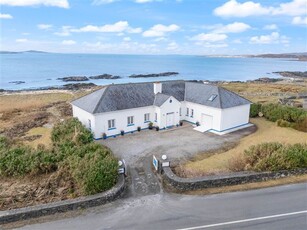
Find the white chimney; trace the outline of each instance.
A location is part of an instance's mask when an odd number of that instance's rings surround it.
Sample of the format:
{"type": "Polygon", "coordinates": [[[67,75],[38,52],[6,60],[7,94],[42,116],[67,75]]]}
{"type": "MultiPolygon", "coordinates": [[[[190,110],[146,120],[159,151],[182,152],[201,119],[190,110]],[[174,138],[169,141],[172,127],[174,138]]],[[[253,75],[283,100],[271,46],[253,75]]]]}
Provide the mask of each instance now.
{"type": "Polygon", "coordinates": [[[154,94],[161,93],[162,93],[162,84],[159,82],[155,82],[154,85],[154,94]]]}

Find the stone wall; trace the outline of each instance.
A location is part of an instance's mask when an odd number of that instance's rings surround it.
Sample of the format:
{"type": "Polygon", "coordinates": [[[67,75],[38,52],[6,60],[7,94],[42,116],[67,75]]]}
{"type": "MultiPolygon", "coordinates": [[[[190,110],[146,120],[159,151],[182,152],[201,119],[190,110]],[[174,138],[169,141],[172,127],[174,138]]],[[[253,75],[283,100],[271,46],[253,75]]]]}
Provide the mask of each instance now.
{"type": "Polygon", "coordinates": [[[93,195],[78,198],[74,199],[61,201],[52,203],[39,205],[16,209],[0,212],[0,225],[6,223],[22,220],[53,214],[58,213],[74,210],[82,208],[86,208],[101,205],[114,200],[118,198],[122,194],[125,189],[125,180],[124,175],[119,175],[118,181],[116,185],[112,188],[105,192],[93,195]]]}
{"type": "Polygon", "coordinates": [[[218,176],[207,176],[196,178],[181,178],[174,174],[170,167],[164,167],[162,176],[165,181],[177,190],[184,191],[194,190],[206,188],[210,188],[226,186],[242,184],[256,182],[265,181],[271,179],[276,179],[285,177],[295,175],[307,174],[307,168],[303,169],[289,170],[274,172],[266,172],[254,173],[248,172],[232,173],[228,175],[218,176]]]}

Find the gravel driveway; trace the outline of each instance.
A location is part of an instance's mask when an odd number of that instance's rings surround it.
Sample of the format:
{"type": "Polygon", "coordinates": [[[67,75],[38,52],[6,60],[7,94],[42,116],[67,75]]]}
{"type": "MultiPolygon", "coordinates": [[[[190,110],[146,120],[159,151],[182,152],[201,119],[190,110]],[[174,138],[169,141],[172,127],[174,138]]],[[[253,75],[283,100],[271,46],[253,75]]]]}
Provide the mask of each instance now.
{"type": "Polygon", "coordinates": [[[247,128],[233,133],[220,136],[210,133],[203,133],[193,130],[193,126],[187,122],[182,127],[178,127],[171,129],[159,131],[151,130],[145,130],[126,135],[99,141],[100,143],[109,147],[117,157],[125,160],[128,166],[128,181],[132,182],[129,183],[128,196],[132,196],[137,197],[161,193],[163,190],[159,181],[152,169],[152,155],[159,157],[164,154],[166,154],[173,165],[176,161],[187,159],[201,152],[218,149],[230,143],[238,142],[242,137],[251,133],[255,130],[255,127],[247,128]]]}
{"type": "Polygon", "coordinates": [[[159,131],[151,130],[144,130],[135,133],[99,141],[100,143],[109,147],[113,152],[117,156],[124,159],[130,166],[138,163],[141,158],[153,155],[159,156],[166,154],[171,161],[189,158],[198,153],[210,150],[218,149],[230,143],[237,142],[244,136],[252,133],[255,127],[251,127],[221,136],[210,133],[203,133],[193,130],[193,126],[188,123],[184,123],[182,127],[159,131]]]}

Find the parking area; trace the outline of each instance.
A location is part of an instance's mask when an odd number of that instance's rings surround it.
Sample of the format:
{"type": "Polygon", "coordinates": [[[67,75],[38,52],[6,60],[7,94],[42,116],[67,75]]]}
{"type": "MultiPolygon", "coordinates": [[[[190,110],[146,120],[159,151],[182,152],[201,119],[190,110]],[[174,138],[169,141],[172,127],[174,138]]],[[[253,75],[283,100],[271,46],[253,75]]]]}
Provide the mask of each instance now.
{"type": "Polygon", "coordinates": [[[237,142],[244,136],[252,133],[255,127],[246,128],[232,133],[221,136],[210,133],[203,133],[193,130],[193,126],[187,122],[181,127],[177,127],[170,129],[161,131],[149,130],[143,130],[132,134],[128,134],[114,138],[109,138],[105,140],[99,140],[100,143],[109,147],[117,157],[124,159],[131,166],[137,167],[145,157],[153,155],[159,156],[166,154],[171,161],[175,161],[189,158],[201,152],[218,149],[230,143],[237,142]]]}

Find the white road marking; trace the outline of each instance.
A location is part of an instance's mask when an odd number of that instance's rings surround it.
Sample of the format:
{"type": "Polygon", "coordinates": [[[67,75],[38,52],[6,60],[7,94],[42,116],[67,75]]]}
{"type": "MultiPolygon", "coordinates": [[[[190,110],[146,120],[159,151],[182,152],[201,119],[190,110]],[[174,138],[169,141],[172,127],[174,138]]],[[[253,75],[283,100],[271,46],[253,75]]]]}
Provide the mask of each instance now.
{"type": "Polygon", "coordinates": [[[199,226],[191,227],[187,228],[177,229],[178,230],[194,230],[198,229],[211,228],[220,226],[236,224],[241,223],[250,222],[260,220],[276,218],[288,216],[297,215],[305,213],[307,213],[307,210],[302,211],[294,212],[290,213],[280,214],[268,216],[260,217],[255,218],[247,219],[240,220],[227,222],[214,224],[199,226]]]}

